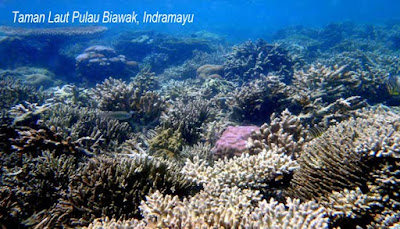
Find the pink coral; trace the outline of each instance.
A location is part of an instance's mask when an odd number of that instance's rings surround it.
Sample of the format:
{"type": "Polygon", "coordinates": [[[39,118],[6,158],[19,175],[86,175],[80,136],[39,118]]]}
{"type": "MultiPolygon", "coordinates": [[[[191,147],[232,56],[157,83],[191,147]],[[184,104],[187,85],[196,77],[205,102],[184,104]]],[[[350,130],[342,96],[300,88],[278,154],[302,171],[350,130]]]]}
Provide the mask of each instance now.
{"type": "Polygon", "coordinates": [[[258,131],[260,127],[254,126],[229,126],[223,133],[219,140],[216,143],[216,144],[212,150],[214,156],[218,158],[238,156],[242,154],[247,148],[246,147],[247,141],[253,131],[258,131]]]}

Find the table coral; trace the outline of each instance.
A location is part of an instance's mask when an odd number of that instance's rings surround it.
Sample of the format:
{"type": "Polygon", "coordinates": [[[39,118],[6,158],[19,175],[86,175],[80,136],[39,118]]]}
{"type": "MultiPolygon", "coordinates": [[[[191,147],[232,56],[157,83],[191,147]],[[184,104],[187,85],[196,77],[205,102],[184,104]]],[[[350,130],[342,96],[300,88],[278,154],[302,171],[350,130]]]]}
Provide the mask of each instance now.
{"type": "Polygon", "coordinates": [[[76,70],[79,75],[89,83],[99,82],[111,76],[116,77],[127,77],[127,75],[132,74],[137,70],[138,66],[132,62],[128,61],[124,55],[117,55],[116,51],[112,48],[106,46],[96,45],[88,48],[84,50],[84,52],[76,57],[76,70]]]}

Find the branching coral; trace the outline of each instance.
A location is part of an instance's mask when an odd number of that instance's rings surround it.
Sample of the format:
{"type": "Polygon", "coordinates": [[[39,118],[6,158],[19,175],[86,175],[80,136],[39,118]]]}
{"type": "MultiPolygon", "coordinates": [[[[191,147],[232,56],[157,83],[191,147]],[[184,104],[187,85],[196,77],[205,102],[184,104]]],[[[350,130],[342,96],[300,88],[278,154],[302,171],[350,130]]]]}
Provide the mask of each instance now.
{"type": "MultiPolygon", "coordinates": [[[[328,228],[328,220],[323,207],[311,201],[301,204],[299,200],[287,198],[286,204],[279,203],[272,198],[268,201],[264,200],[262,202],[258,192],[249,190],[242,190],[235,187],[218,189],[218,183],[206,185],[205,189],[192,197],[179,200],[176,196],[166,195],[156,192],[148,196],[142,203],[140,207],[143,213],[144,219],[139,222],[134,219],[116,222],[109,222],[116,226],[133,225],[137,228],[145,228],[149,227],[160,228],[270,228],[328,228]]],[[[110,224],[105,220],[97,220],[88,228],[99,228],[110,224]]]]}
{"type": "Polygon", "coordinates": [[[37,91],[34,87],[23,84],[21,80],[13,76],[7,76],[7,73],[2,73],[0,80],[0,106],[1,112],[25,101],[33,103],[40,103],[44,101],[44,95],[42,91],[37,91]]]}
{"type": "Polygon", "coordinates": [[[48,99],[46,99],[47,104],[48,103],[62,103],[71,106],[75,106],[80,107],[89,106],[90,101],[91,101],[88,89],[82,88],[75,85],[70,84],[66,84],[61,87],[57,86],[46,90],[46,92],[48,99]]]}
{"type": "Polygon", "coordinates": [[[303,123],[321,126],[325,128],[329,127],[330,125],[339,123],[341,121],[354,117],[358,109],[368,106],[368,103],[360,96],[353,96],[344,99],[340,98],[333,102],[328,104],[324,103],[319,99],[315,100],[312,104],[307,105],[299,116],[303,123]]]}
{"type": "Polygon", "coordinates": [[[340,98],[344,98],[352,96],[360,96],[373,102],[381,101],[389,96],[385,87],[387,73],[380,69],[380,65],[374,64],[358,64],[362,66],[352,66],[352,61],[346,60],[340,65],[339,61],[332,61],[332,65],[323,65],[319,63],[315,65],[313,65],[305,71],[301,70],[294,73],[293,87],[298,97],[306,97],[312,101],[320,97],[325,102],[331,102],[340,98]]]}
{"type": "MultiPolygon", "coordinates": [[[[269,187],[270,181],[278,181],[289,175],[298,168],[298,163],[285,154],[275,152],[271,150],[264,150],[256,155],[242,154],[241,156],[230,159],[220,159],[214,162],[213,166],[209,166],[206,161],[195,157],[192,161],[188,159],[181,172],[186,175],[187,178],[199,184],[205,184],[209,183],[213,180],[217,180],[221,186],[249,188],[253,188],[257,189],[269,187]]],[[[273,192],[272,187],[270,191],[273,192]]]]}
{"type": "Polygon", "coordinates": [[[206,123],[211,121],[215,113],[212,102],[198,98],[187,102],[180,100],[175,102],[161,118],[161,123],[164,128],[171,128],[180,131],[181,137],[185,140],[187,144],[194,144],[200,139],[201,135],[202,128],[204,128],[206,123]]]}
{"type": "Polygon", "coordinates": [[[254,43],[250,41],[238,46],[234,46],[232,53],[228,54],[224,65],[225,71],[225,76],[227,79],[241,82],[246,82],[258,78],[263,75],[267,75],[270,73],[283,76],[284,78],[283,82],[290,82],[293,74],[294,62],[285,49],[276,44],[267,44],[264,40],[259,40],[254,43]]]}
{"type": "Polygon", "coordinates": [[[400,136],[400,132],[398,130],[399,116],[390,111],[386,111],[381,108],[377,108],[372,110],[366,110],[358,114],[363,117],[350,119],[328,129],[324,134],[308,143],[303,147],[304,151],[297,160],[301,168],[296,171],[293,178],[291,191],[294,195],[303,199],[308,199],[322,196],[332,191],[339,191],[345,188],[365,187],[370,176],[369,172],[378,168],[381,162],[379,155],[392,154],[398,152],[398,146],[397,142],[400,136]],[[386,149],[392,153],[384,153],[386,149]]]}
{"type": "Polygon", "coordinates": [[[285,84],[280,81],[278,76],[268,75],[270,76],[262,77],[249,83],[248,85],[244,85],[229,94],[229,98],[227,102],[231,111],[231,115],[232,119],[243,122],[265,122],[268,116],[275,111],[281,109],[279,103],[280,100],[285,98],[285,84]]]}
{"type": "Polygon", "coordinates": [[[129,124],[125,122],[122,122],[112,117],[109,113],[100,111],[96,109],[82,108],[76,108],[61,104],[58,104],[48,109],[42,117],[46,126],[54,131],[66,139],[70,139],[70,141],[79,143],[83,147],[92,151],[96,151],[100,150],[111,151],[115,149],[126,140],[132,136],[133,131],[129,124]]]}
{"type": "Polygon", "coordinates": [[[164,108],[164,102],[157,92],[147,91],[143,88],[137,88],[135,83],[127,84],[121,80],[110,78],[105,80],[102,84],[98,84],[92,92],[100,110],[107,111],[124,111],[132,114],[132,123],[143,125],[150,125],[156,122],[164,108]]]}
{"type": "Polygon", "coordinates": [[[62,154],[57,156],[56,153],[49,151],[36,152],[38,153],[26,154],[23,159],[21,166],[17,166],[5,172],[1,178],[2,186],[0,190],[0,196],[5,198],[1,201],[0,208],[2,212],[0,215],[0,221],[4,222],[6,227],[17,227],[23,224],[29,224],[29,218],[34,212],[38,212],[51,206],[56,200],[62,196],[62,191],[67,189],[70,177],[72,177],[78,167],[76,156],[71,153],[62,154]],[[31,155],[38,155],[37,157],[31,155]]]}
{"type": "Polygon", "coordinates": [[[125,158],[110,158],[102,157],[94,158],[87,163],[71,180],[69,187],[69,191],[55,204],[49,210],[38,213],[31,218],[39,227],[52,227],[56,226],[75,227],[88,225],[95,218],[102,217],[129,218],[138,216],[138,205],[151,190],[158,190],[162,193],[180,195],[184,195],[188,189],[189,185],[178,172],[177,168],[168,162],[132,152],[128,152],[131,157],[125,158]]]}
{"type": "Polygon", "coordinates": [[[326,207],[327,211],[331,218],[335,221],[346,218],[349,219],[354,219],[361,218],[368,214],[373,214],[376,209],[382,206],[381,201],[382,197],[375,193],[364,194],[358,186],[356,189],[352,190],[345,189],[341,191],[334,191],[328,196],[326,200],[322,201],[322,205],[326,207]]]}
{"type": "Polygon", "coordinates": [[[280,153],[284,153],[290,155],[294,157],[298,157],[301,153],[302,147],[305,142],[306,134],[302,125],[299,118],[293,115],[287,110],[284,110],[279,117],[275,113],[271,115],[271,120],[270,124],[263,124],[259,130],[259,131],[253,133],[252,137],[248,140],[248,147],[251,153],[255,154],[260,152],[263,149],[270,149],[280,153]]]}

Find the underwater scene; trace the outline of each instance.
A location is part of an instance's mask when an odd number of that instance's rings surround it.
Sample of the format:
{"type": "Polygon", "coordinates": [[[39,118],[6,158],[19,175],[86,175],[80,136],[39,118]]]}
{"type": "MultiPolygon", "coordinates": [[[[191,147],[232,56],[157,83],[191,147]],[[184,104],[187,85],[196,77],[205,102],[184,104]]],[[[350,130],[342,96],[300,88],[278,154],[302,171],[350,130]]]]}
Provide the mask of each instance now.
{"type": "Polygon", "coordinates": [[[305,228],[400,228],[400,2],[393,0],[325,0],[283,0],[238,0],[192,1],[176,0],[98,1],[0,0],[0,229],[17,228],[126,228],[271,228],[276,229],[305,228]]]}

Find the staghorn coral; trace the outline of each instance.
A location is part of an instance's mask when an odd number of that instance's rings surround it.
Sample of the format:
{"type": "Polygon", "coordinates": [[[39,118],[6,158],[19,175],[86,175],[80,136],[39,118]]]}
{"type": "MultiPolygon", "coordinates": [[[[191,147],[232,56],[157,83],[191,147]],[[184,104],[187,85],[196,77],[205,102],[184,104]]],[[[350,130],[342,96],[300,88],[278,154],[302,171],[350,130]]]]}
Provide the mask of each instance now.
{"type": "Polygon", "coordinates": [[[345,59],[344,61],[332,61],[331,65],[324,65],[318,62],[317,64],[312,64],[306,71],[302,70],[295,70],[293,84],[291,87],[296,96],[304,100],[313,101],[318,98],[322,99],[322,101],[330,103],[340,98],[344,98],[354,96],[362,96],[372,102],[378,102],[387,99],[389,95],[385,87],[385,84],[388,73],[383,67],[369,60],[368,64],[355,64],[350,60],[345,59]]]}
{"type": "Polygon", "coordinates": [[[390,214],[388,214],[378,215],[375,220],[375,222],[373,222],[365,227],[369,229],[382,228],[397,229],[400,225],[400,212],[398,211],[395,212],[390,214]]]}
{"type": "Polygon", "coordinates": [[[12,119],[13,117],[13,123],[11,124],[16,125],[23,126],[24,124],[28,126],[33,125],[38,125],[40,121],[39,122],[40,114],[41,114],[47,110],[53,105],[49,103],[42,104],[44,105],[39,105],[36,103],[31,103],[26,101],[22,104],[18,104],[12,107],[8,112],[8,113],[12,119]]]}
{"type": "Polygon", "coordinates": [[[31,86],[23,84],[22,80],[12,75],[7,72],[2,72],[0,79],[0,108],[2,112],[16,105],[26,101],[33,103],[39,103],[43,102],[45,97],[42,91],[38,90],[31,86]]]}
{"type": "Polygon", "coordinates": [[[214,160],[213,161],[213,156],[211,152],[212,146],[208,143],[204,143],[200,142],[192,146],[184,146],[181,152],[180,153],[183,157],[193,161],[196,156],[201,160],[204,160],[210,164],[212,164],[214,160]]]}
{"type": "Polygon", "coordinates": [[[320,64],[312,65],[305,71],[301,70],[294,73],[294,77],[293,84],[296,89],[294,90],[300,90],[300,94],[304,94],[310,98],[308,99],[312,101],[317,98],[321,98],[324,102],[331,102],[339,98],[348,97],[354,95],[360,95],[353,90],[358,88],[362,85],[362,81],[359,80],[360,76],[354,72],[346,70],[346,65],[341,66],[337,65],[330,67],[324,66],[320,64]]]}
{"type": "Polygon", "coordinates": [[[157,92],[149,91],[145,91],[145,89],[138,88],[137,89],[135,83],[127,84],[121,80],[110,78],[105,80],[102,84],[98,84],[92,91],[93,95],[100,110],[107,111],[124,111],[132,114],[131,123],[141,126],[152,125],[157,122],[164,108],[164,102],[157,92]]]}
{"type": "MultiPolygon", "coordinates": [[[[43,150],[50,150],[54,152],[58,155],[61,155],[67,153],[72,153],[81,158],[88,156],[92,156],[93,152],[93,149],[87,148],[84,147],[81,141],[82,139],[73,140],[68,137],[64,137],[56,132],[55,128],[47,127],[43,124],[43,120],[40,119],[44,112],[48,110],[50,106],[48,103],[41,106],[34,104],[26,103],[26,106],[20,104],[14,107],[10,111],[10,117],[14,118],[13,123],[6,130],[11,144],[6,144],[7,146],[11,145],[11,148],[3,149],[10,155],[4,155],[3,159],[13,163],[9,164],[13,166],[16,164],[20,165],[23,155],[30,155],[35,156],[43,150]],[[10,157],[14,159],[14,162],[10,161],[10,157]]],[[[91,137],[85,136],[84,140],[91,141],[95,141],[91,137]]]]}
{"type": "Polygon", "coordinates": [[[200,95],[204,98],[208,99],[213,98],[217,100],[221,100],[219,102],[220,104],[226,101],[226,97],[228,93],[233,92],[237,86],[235,83],[229,81],[224,79],[214,78],[207,78],[203,83],[200,90],[200,95]]]}
{"type": "Polygon", "coordinates": [[[307,123],[313,125],[321,126],[326,128],[333,124],[339,123],[341,121],[349,119],[350,117],[354,117],[358,109],[368,106],[368,103],[360,96],[353,96],[344,99],[340,98],[333,102],[328,104],[324,103],[319,99],[315,100],[312,104],[307,105],[299,116],[303,123],[307,123]]]}
{"type": "Polygon", "coordinates": [[[243,83],[258,78],[263,75],[274,74],[282,76],[285,83],[290,82],[292,78],[295,63],[294,62],[285,49],[276,44],[267,44],[264,40],[259,40],[254,43],[250,41],[238,46],[234,46],[232,52],[227,55],[224,65],[225,73],[225,78],[243,83]]]}
{"type": "Polygon", "coordinates": [[[280,104],[280,100],[285,98],[285,84],[281,82],[278,76],[268,75],[270,76],[264,76],[251,82],[247,85],[243,85],[232,92],[228,94],[228,99],[227,103],[231,112],[231,118],[240,122],[261,123],[265,122],[267,117],[275,111],[281,109],[280,104]]]}
{"type": "Polygon", "coordinates": [[[31,218],[39,227],[74,227],[85,226],[95,219],[101,217],[130,218],[139,216],[138,207],[141,200],[151,191],[157,190],[163,193],[168,194],[184,195],[188,191],[189,185],[178,172],[177,168],[167,161],[161,160],[144,155],[128,151],[129,157],[118,157],[114,158],[100,157],[94,158],[87,163],[71,180],[69,187],[69,191],[55,204],[51,208],[46,211],[38,213],[31,218]]]}
{"type": "Polygon", "coordinates": [[[331,66],[336,65],[345,66],[345,71],[354,73],[353,74],[352,78],[360,83],[358,87],[355,85],[349,85],[345,87],[354,95],[362,95],[367,99],[373,102],[380,102],[386,99],[389,95],[385,87],[386,77],[390,74],[394,75],[398,74],[398,69],[396,65],[399,61],[398,57],[377,52],[369,52],[353,51],[351,52],[343,52],[339,54],[333,55],[328,58],[319,61],[320,63],[331,66]]]}
{"type": "Polygon", "coordinates": [[[205,128],[206,123],[211,121],[211,120],[215,115],[215,111],[212,102],[204,99],[196,98],[197,99],[190,100],[186,102],[181,100],[177,101],[170,106],[166,113],[161,116],[161,125],[165,128],[171,128],[180,131],[182,137],[187,144],[194,144],[201,138],[202,128],[205,128]]]}
{"type": "Polygon", "coordinates": [[[96,219],[86,227],[83,228],[92,229],[105,229],[103,228],[112,229],[131,229],[136,228],[145,227],[145,224],[136,219],[121,220],[117,220],[113,218],[110,218],[107,217],[103,218],[98,218],[96,219]]]}
{"type": "Polygon", "coordinates": [[[7,171],[1,178],[2,185],[0,189],[0,196],[4,197],[0,204],[0,221],[7,227],[13,228],[25,226],[29,221],[29,217],[36,212],[46,209],[56,202],[62,195],[62,191],[67,189],[69,181],[79,166],[77,162],[76,157],[72,152],[64,154],[58,156],[53,152],[47,150],[38,153],[26,154],[22,161],[22,165],[13,168],[7,171]],[[36,154],[39,156],[32,156],[36,154]]]}
{"type": "Polygon", "coordinates": [[[58,103],[62,103],[73,107],[74,106],[80,107],[89,106],[90,104],[90,98],[89,94],[88,89],[82,88],[75,85],[70,84],[66,84],[61,87],[57,86],[46,90],[46,92],[48,99],[46,99],[46,103],[51,103],[55,104],[58,103]]]}
{"type": "Polygon", "coordinates": [[[141,91],[141,93],[145,92],[146,91],[152,91],[156,90],[160,88],[160,82],[155,73],[150,71],[149,69],[142,69],[134,78],[130,78],[132,79],[132,84],[141,91]]]}
{"type": "Polygon", "coordinates": [[[269,149],[274,150],[280,153],[284,153],[292,156],[295,158],[299,156],[302,150],[302,146],[303,146],[307,138],[299,117],[292,115],[286,108],[278,117],[274,112],[271,116],[271,120],[270,124],[264,124],[260,127],[259,131],[254,132],[248,142],[247,146],[252,154],[258,153],[264,149],[269,149]]]}
{"type": "Polygon", "coordinates": [[[174,101],[184,98],[182,99],[187,99],[192,98],[198,96],[199,92],[198,93],[199,89],[194,85],[195,83],[191,80],[180,81],[172,80],[167,81],[169,82],[164,83],[161,89],[161,93],[164,98],[168,101],[174,101]]]}
{"type": "Polygon", "coordinates": [[[128,123],[120,121],[112,116],[110,113],[100,111],[96,109],[71,107],[64,104],[57,104],[46,111],[42,116],[45,125],[49,128],[54,130],[57,134],[70,141],[79,143],[83,147],[92,151],[104,150],[109,151],[115,150],[118,146],[133,135],[133,131],[128,123]]]}

